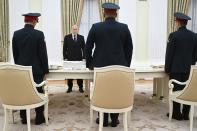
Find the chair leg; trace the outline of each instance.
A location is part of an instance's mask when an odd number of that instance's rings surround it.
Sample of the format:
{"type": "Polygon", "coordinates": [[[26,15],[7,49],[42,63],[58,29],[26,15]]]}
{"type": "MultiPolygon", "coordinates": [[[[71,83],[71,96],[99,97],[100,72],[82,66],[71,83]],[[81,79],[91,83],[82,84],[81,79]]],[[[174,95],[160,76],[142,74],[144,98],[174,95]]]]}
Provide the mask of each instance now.
{"type": "Polygon", "coordinates": [[[90,106],[90,123],[92,126],[93,122],[93,110],[90,106]]]}
{"type": "Polygon", "coordinates": [[[103,112],[99,112],[99,131],[102,131],[103,125],[103,112]]]}
{"type": "Polygon", "coordinates": [[[128,112],[125,112],[123,115],[123,121],[124,127],[124,131],[128,131],[128,112]]]}
{"type": "Polygon", "coordinates": [[[10,110],[12,116],[13,124],[15,123],[14,120],[14,113],[15,111],[14,110],[10,110]]]}
{"type": "Polygon", "coordinates": [[[48,125],[48,101],[44,106],[44,114],[46,125],[48,125]]]}
{"type": "Polygon", "coordinates": [[[130,124],[131,120],[131,111],[128,111],[128,121],[130,124]]]}
{"type": "Polygon", "coordinates": [[[5,113],[4,120],[4,124],[3,131],[7,131],[8,121],[8,111],[4,106],[4,115],[5,113]]]}
{"type": "Polygon", "coordinates": [[[194,105],[191,105],[190,120],[190,131],[194,130],[193,129],[193,123],[194,111],[194,105]]]}
{"type": "Polygon", "coordinates": [[[27,109],[26,111],[27,121],[28,131],[31,131],[30,122],[30,109],[27,109]]]}
{"type": "Polygon", "coordinates": [[[171,101],[169,97],[169,121],[173,120],[172,119],[173,107],[173,102],[172,99],[171,101]]]}

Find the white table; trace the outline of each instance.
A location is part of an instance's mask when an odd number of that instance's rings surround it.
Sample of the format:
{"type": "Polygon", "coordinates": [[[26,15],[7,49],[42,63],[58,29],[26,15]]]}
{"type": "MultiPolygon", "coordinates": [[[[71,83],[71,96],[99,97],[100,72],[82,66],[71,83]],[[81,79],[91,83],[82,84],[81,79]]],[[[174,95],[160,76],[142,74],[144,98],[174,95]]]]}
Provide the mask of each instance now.
{"type": "MultiPolygon", "coordinates": [[[[149,78],[153,78],[154,82],[153,84],[154,86],[153,91],[153,95],[156,95],[157,93],[157,96],[162,98],[163,96],[167,96],[168,92],[168,84],[167,86],[168,77],[166,73],[165,73],[163,68],[142,67],[137,67],[136,69],[135,67],[135,73],[136,71],[135,78],[138,79],[149,78]]],[[[87,69],[79,70],[65,69],[61,68],[63,69],[54,70],[50,70],[47,79],[50,80],[57,80],[74,79],[81,79],[86,80],[85,85],[85,92],[86,96],[89,90],[89,86],[91,80],[92,81],[94,76],[94,72],[87,69]]]]}

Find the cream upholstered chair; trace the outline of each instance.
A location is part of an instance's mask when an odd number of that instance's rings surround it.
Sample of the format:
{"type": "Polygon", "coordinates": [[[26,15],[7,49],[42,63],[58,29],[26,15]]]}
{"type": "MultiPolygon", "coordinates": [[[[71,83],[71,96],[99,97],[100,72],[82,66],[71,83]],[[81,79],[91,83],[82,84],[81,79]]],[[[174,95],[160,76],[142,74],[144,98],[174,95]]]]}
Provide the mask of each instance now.
{"type": "Polygon", "coordinates": [[[37,92],[36,87],[40,87],[45,85],[47,84],[44,80],[41,84],[37,84],[33,81],[32,68],[32,67],[23,66],[17,65],[13,65],[6,63],[4,64],[0,64],[0,99],[4,108],[5,117],[3,130],[5,131],[7,130],[8,120],[8,110],[26,110],[27,118],[28,131],[30,131],[31,130],[30,125],[30,109],[32,109],[44,105],[45,107],[44,113],[46,122],[47,126],[48,124],[48,97],[47,90],[46,86],[45,87],[45,94],[41,94],[37,92]]]}
{"type": "Polygon", "coordinates": [[[124,122],[124,131],[128,131],[128,113],[130,116],[130,111],[132,110],[133,106],[134,93],[135,79],[135,71],[129,68],[130,67],[119,66],[113,65],[115,66],[110,66],[99,68],[95,68],[94,71],[94,83],[93,90],[90,96],[90,120],[92,125],[93,119],[93,110],[98,111],[99,113],[99,131],[102,131],[103,125],[103,113],[124,113],[123,124],[124,122]]]}
{"type": "Polygon", "coordinates": [[[174,101],[183,104],[189,105],[191,106],[190,115],[190,131],[192,131],[193,127],[193,122],[194,110],[194,106],[197,105],[197,73],[197,66],[191,66],[191,69],[189,79],[185,82],[180,82],[174,79],[171,79],[169,82],[169,89],[170,87],[169,94],[169,120],[173,119],[172,118],[173,102],[174,101]],[[184,89],[180,91],[174,91],[173,93],[173,86],[174,88],[173,82],[178,84],[181,85],[185,85],[184,89]]]}

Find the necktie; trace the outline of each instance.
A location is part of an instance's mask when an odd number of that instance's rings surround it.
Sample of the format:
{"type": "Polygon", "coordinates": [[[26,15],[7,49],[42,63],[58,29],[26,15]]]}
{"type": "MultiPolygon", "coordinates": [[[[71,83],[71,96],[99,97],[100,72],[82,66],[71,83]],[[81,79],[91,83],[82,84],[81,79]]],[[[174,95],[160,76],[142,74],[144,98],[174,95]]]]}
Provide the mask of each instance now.
{"type": "Polygon", "coordinates": [[[74,37],[74,41],[77,42],[77,38],[75,34],[74,37]]]}

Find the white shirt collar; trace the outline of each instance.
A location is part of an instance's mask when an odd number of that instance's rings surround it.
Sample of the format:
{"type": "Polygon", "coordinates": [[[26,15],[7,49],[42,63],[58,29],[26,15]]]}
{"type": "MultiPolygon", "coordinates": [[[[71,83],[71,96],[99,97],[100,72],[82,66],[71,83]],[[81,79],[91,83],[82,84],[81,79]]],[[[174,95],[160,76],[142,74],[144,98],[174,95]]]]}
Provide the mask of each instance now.
{"type": "MultiPolygon", "coordinates": [[[[72,33],[72,37],[74,41],[74,36],[75,34],[72,33]]],[[[76,39],[77,39],[77,33],[76,35],[76,39]]]]}

